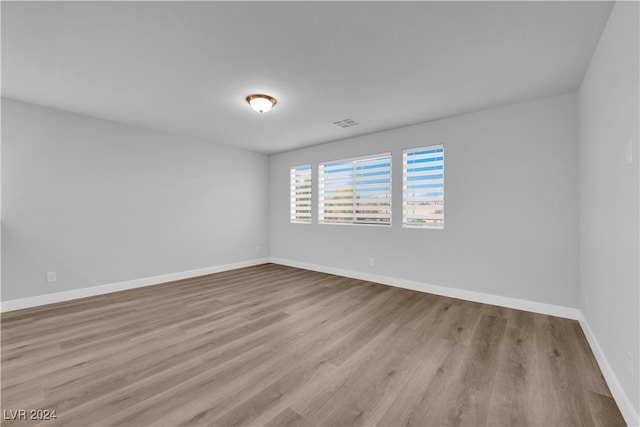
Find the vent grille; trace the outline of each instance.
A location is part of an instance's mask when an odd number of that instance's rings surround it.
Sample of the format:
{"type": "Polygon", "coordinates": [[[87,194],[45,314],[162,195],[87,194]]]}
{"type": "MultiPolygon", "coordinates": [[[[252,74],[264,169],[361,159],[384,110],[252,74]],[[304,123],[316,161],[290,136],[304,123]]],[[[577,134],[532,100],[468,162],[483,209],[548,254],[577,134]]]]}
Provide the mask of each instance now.
{"type": "Polygon", "coordinates": [[[331,123],[337,126],[342,128],[346,128],[358,125],[359,123],[354,120],[350,118],[346,118],[341,120],[333,122],[331,123]]]}

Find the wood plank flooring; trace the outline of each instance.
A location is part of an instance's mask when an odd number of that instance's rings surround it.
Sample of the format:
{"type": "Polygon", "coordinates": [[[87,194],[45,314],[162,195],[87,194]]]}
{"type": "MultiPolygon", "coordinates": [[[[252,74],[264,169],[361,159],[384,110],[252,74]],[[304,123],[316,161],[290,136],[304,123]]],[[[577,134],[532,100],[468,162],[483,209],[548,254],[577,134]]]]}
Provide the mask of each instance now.
{"type": "Polygon", "coordinates": [[[57,420],[2,420],[2,426],[335,426],[558,426],[625,425],[578,323],[570,320],[420,293],[363,281],[268,264],[181,281],[1,314],[1,391],[3,418],[21,409],[56,410],[57,420]]]}

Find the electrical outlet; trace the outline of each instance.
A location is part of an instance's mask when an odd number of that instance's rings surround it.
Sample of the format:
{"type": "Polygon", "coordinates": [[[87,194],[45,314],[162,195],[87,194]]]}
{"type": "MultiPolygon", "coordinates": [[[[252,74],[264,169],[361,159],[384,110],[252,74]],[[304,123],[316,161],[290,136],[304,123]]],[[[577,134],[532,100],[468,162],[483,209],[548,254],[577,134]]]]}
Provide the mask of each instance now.
{"type": "Polygon", "coordinates": [[[53,283],[57,281],[57,275],[56,271],[46,272],[46,279],[47,283],[53,283]]]}
{"type": "Polygon", "coordinates": [[[375,264],[375,259],[374,257],[370,257],[369,260],[369,262],[370,266],[374,266],[375,264]]]}
{"type": "Polygon", "coordinates": [[[260,252],[260,246],[256,246],[255,250],[257,254],[258,253],[260,252]]]}
{"type": "Polygon", "coordinates": [[[635,371],[634,356],[629,352],[627,352],[628,362],[628,366],[629,374],[631,378],[635,378],[635,371]]]}
{"type": "Polygon", "coordinates": [[[589,310],[589,294],[587,294],[586,297],[585,306],[586,310],[589,310]]]}
{"type": "Polygon", "coordinates": [[[633,145],[632,140],[629,140],[626,145],[626,165],[630,167],[633,163],[633,145]]]}

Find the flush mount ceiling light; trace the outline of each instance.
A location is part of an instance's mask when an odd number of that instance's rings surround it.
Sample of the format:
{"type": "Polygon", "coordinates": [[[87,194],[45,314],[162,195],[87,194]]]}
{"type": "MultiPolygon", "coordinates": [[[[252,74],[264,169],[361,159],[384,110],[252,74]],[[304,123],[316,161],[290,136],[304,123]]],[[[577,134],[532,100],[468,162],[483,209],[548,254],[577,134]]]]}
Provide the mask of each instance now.
{"type": "Polygon", "coordinates": [[[262,94],[254,94],[246,97],[246,101],[252,108],[254,110],[260,113],[268,112],[276,103],[276,99],[268,95],[262,94]]]}

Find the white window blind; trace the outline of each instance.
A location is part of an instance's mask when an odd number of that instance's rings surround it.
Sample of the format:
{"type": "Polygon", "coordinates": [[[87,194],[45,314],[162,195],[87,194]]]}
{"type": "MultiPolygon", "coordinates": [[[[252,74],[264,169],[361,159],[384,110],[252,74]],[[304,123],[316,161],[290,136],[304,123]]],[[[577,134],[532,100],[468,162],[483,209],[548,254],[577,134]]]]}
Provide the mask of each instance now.
{"type": "Polygon", "coordinates": [[[304,166],[292,167],[290,170],[290,222],[295,223],[311,223],[311,210],[312,170],[309,164],[304,166]]]}
{"type": "Polygon", "coordinates": [[[339,160],[326,162],[319,165],[319,212],[318,222],[328,224],[358,224],[391,225],[391,153],[385,153],[377,155],[354,159],[339,160]]]}
{"type": "Polygon", "coordinates": [[[444,225],[444,149],[443,145],[436,145],[408,150],[403,150],[403,227],[442,229],[444,225]]]}

